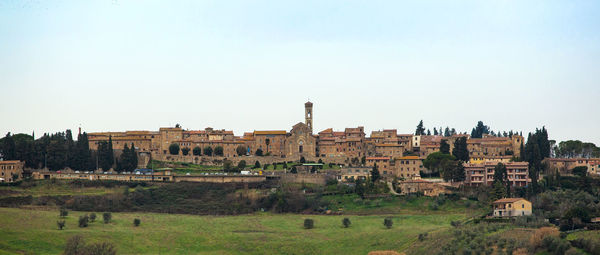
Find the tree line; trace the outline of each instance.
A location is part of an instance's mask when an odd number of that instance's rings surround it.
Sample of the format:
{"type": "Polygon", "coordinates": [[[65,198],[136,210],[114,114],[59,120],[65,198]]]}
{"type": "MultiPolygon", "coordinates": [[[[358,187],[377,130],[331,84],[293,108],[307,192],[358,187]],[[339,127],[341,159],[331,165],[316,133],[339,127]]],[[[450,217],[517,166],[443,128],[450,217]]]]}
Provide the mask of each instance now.
{"type": "Polygon", "coordinates": [[[25,168],[39,169],[46,168],[52,171],[68,168],[85,171],[92,170],[100,168],[106,171],[112,168],[118,171],[132,171],[137,168],[138,160],[137,153],[133,144],[130,146],[125,145],[121,155],[117,158],[113,149],[112,138],[110,136],[108,141],[102,141],[98,143],[98,150],[95,154],[90,150],[88,137],[86,132],[79,134],[76,141],[73,140],[71,129],[64,132],[59,132],[52,134],[45,134],[41,137],[35,140],[34,135],[6,133],[6,136],[0,139],[0,157],[6,160],[18,160],[25,161],[25,168]]]}
{"type": "MultiPolygon", "coordinates": [[[[511,137],[514,135],[522,135],[522,132],[516,132],[512,130],[508,131],[493,131],[489,126],[485,125],[482,121],[478,121],[477,125],[473,128],[470,134],[471,138],[481,138],[485,135],[489,135],[497,137],[511,137]]],[[[433,133],[430,129],[426,129],[424,124],[422,119],[418,124],[415,131],[415,135],[431,135],[448,137],[462,133],[457,132],[455,128],[451,128],[447,126],[446,128],[438,127],[440,128],[433,127],[433,133]]],[[[467,134],[467,132],[463,132],[462,134],[467,134]]]]}
{"type": "Polygon", "coordinates": [[[5,137],[0,140],[0,154],[4,160],[18,160],[25,161],[25,167],[37,169],[46,167],[51,170],[58,170],[67,167],[74,169],[89,170],[94,169],[95,165],[92,160],[92,154],[89,148],[88,138],[86,133],[78,135],[78,140],[74,142],[71,130],[67,130],[64,132],[59,132],[52,134],[45,134],[38,139],[34,139],[34,135],[20,134],[13,135],[8,132],[5,137]]]}
{"type": "Polygon", "coordinates": [[[581,158],[600,157],[600,148],[593,143],[584,142],[577,140],[569,140],[567,141],[561,141],[558,145],[554,145],[553,150],[556,157],[569,158],[581,158]]]}

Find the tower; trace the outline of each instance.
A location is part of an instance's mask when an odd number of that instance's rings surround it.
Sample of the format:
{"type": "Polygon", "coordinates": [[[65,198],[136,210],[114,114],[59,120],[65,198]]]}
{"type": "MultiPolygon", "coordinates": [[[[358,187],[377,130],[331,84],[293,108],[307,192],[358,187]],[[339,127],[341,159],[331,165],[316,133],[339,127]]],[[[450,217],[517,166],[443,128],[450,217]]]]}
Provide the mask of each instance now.
{"type": "Polygon", "coordinates": [[[313,128],[312,122],[313,116],[313,112],[312,110],[313,104],[309,101],[305,103],[305,123],[308,127],[310,129],[310,133],[312,134],[313,128]]]}

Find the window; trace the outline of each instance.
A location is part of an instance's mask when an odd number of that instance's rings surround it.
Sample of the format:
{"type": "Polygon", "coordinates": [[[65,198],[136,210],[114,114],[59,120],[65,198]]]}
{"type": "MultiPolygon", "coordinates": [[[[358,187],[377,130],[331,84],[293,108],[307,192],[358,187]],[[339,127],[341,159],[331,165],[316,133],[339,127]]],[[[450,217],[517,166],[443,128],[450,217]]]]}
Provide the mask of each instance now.
{"type": "Polygon", "coordinates": [[[522,208],[524,208],[524,204],[522,204],[522,208]]]}

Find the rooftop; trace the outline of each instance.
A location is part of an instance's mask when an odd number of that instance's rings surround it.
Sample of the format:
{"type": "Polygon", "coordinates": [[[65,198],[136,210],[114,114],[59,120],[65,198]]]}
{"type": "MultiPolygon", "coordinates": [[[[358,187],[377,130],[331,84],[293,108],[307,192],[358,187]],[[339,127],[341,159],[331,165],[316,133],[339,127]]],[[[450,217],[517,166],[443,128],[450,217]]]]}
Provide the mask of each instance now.
{"type": "Polygon", "coordinates": [[[528,201],[523,198],[502,198],[504,199],[500,199],[493,202],[494,203],[511,203],[516,202],[522,200],[528,201]]]}

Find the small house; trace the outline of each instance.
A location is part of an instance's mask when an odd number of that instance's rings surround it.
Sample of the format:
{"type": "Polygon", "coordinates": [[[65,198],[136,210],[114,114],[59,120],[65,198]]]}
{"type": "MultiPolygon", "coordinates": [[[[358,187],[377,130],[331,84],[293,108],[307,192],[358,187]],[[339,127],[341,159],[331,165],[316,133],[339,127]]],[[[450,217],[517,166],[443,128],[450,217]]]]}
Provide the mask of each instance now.
{"type": "Polygon", "coordinates": [[[494,208],[493,215],[495,217],[508,217],[523,216],[527,216],[532,214],[532,203],[528,201],[523,198],[503,198],[493,202],[493,210],[494,208]]]}

